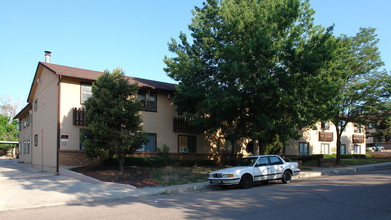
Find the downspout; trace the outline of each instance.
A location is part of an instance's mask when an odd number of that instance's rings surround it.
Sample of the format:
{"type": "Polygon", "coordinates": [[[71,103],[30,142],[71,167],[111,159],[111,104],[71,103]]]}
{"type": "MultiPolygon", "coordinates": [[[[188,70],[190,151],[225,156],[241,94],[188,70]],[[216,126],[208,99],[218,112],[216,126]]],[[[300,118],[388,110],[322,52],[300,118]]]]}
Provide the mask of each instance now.
{"type": "Polygon", "coordinates": [[[62,75],[59,75],[58,80],[58,110],[57,115],[58,113],[57,122],[57,141],[56,158],[56,171],[58,175],[59,173],[59,158],[60,140],[60,119],[61,95],[61,85],[62,75]]]}
{"type": "Polygon", "coordinates": [[[34,108],[32,104],[32,108],[30,118],[31,121],[30,126],[30,130],[31,132],[30,137],[30,141],[29,145],[30,149],[29,149],[31,160],[30,159],[31,163],[31,166],[33,166],[33,151],[34,147],[33,149],[34,143],[33,145],[34,140],[33,133],[33,125],[34,127],[33,118],[33,108],[34,108]]]}

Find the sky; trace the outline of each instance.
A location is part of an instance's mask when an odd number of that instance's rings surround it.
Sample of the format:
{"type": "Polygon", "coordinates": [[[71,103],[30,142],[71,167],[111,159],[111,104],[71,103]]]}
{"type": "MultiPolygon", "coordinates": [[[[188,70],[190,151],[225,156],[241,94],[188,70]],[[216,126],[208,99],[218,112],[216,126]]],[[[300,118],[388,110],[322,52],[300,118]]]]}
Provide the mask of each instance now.
{"type": "MultiPolygon", "coordinates": [[[[117,67],[123,68],[126,75],[172,83],[176,83],[167,76],[163,69],[165,65],[163,61],[164,56],[174,57],[168,50],[168,43],[172,37],[177,39],[181,31],[189,35],[188,26],[191,22],[193,6],[202,6],[202,0],[153,0],[149,1],[121,0],[102,1],[98,0],[75,0],[59,1],[27,0],[7,1],[3,0],[0,5],[0,97],[9,97],[22,103],[21,108],[25,105],[34,75],[39,61],[44,61],[44,50],[52,51],[51,63],[98,71],[111,70],[117,67]]],[[[386,70],[391,71],[391,15],[389,11],[391,7],[391,0],[311,0],[310,4],[315,11],[315,24],[319,24],[325,27],[335,24],[334,35],[346,34],[351,37],[358,32],[360,27],[375,27],[380,41],[378,45],[386,70]]]]}

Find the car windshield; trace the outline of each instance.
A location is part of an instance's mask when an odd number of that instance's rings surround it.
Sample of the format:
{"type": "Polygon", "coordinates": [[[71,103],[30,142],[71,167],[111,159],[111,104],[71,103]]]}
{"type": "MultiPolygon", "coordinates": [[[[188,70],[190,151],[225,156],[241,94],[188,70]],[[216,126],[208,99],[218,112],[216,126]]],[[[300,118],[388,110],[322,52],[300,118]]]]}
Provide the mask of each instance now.
{"type": "Polygon", "coordinates": [[[255,157],[251,157],[247,158],[243,158],[237,162],[234,166],[253,166],[257,160],[259,158],[255,157]]]}

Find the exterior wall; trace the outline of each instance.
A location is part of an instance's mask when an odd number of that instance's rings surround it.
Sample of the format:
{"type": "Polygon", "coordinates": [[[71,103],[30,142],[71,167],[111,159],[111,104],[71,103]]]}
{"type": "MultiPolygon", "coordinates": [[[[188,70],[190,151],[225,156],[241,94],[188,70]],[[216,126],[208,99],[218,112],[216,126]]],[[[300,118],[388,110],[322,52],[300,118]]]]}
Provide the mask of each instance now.
{"type": "MultiPolygon", "coordinates": [[[[32,131],[32,118],[30,114],[29,126],[24,126],[23,119],[19,119],[22,121],[20,128],[19,135],[19,147],[18,152],[19,158],[19,162],[27,163],[31,163],[32,161],[32,141],[33,141],[31,133],[32,131]]],[[[27,113],[23,115],[23,117],[30,113],[27,110],[27,113]]]]}
{"type": "Polygon", "coordinates": [[[168,145],[171,153],[179,153],[178,145],[178,141],[179,135],[192,136],[196,136],[196,153],[202,153],[200,154],[210,153],[210,145],[208,141],[208,136],[205,134],[196,134],[186,133],[174,132],[173,125],[173,118],[178,116],[174,106],[171,99],[168,98],[168,93],[171,97],[173,92],[161,91],[157,91],[157,112],[142,111],[143,119],[143,128],[145,132],[150,133],[155,133],[157,136],[157,141],[156,148],[162,149],[163,144],[168,145]]]}
{"type": "Polygon", "coordinates": [[[86,155],[85,155],[84,151],[76,150],[77,151],[71,150],[60,150],[59,152],[59,156],[60,166],[84,166],[95,165],[100,164],[100,161],[96,159],[92,160],[87,159],[86,155]]]}
{"type": "MultiPolygon", "coordinates": [[[[309,143],[309,155],[316,154],[322,154],[321,145],[324,144],[329,144],[330,150],[330,154],[336,154],[337,137],[335,125],[330,122],[330,127],[326,130],[322,130],[320,122],[317,125],[317,130],[311,129],[307,129],[302,131],[302,137],[298,140],[290,140],[288,145],[285,146],[285,155],[300,155],[299,148],[299,142],[305,142],[309,143]],[[333,134],[333,140],[329,142],[323,141],[319,141],[319,132],[323,132],[321,131],[332,132],[333,134]]],[[[354,123],[348,123],[345,130],[342,134],[341,140],[341,144],[346,144],[346,154],[354,154],[354,146],[356,145],[360,146],[360,150],[358,154],[366,154],[366,146],[364,138],[364,143],[353,143],[353,135],[356,134],[360,135],[364,135],[364,133],[354,133],[354,123]]]]}
{"type": "Polygon", "coordinates": [[[32,165],[46,171],[55,171],[57,160],[57,128],[58,106],[58,89],[57,85],[58,81],[58,77],[54,74],[45,68],[42,68],[42,72],[38,72],[39,83],[38,83],[33,97],[32,110],[33,114],[32,139],[31,143],[32,153],[32,165]],[[38,138],[37,145],[34,144],[35,134],[38,138]],[[34,103],[37,99],[37,108],[35,111],[34,103]]]}
{"type": "Polygon", "coordinates": [[[60,135],[68,135],[69,139],[60,141],[60,150],[80,150],[80,143],[79,136],[80,128],[86,128],[86,126],[76,125],[73,124],[73,115],[72,108],[80,108],[85,106],[81,104],[81,81],[76,79],[63,78],[61,82],[61,94],[60,103],[61,101],[60,110],[60,135]]]}

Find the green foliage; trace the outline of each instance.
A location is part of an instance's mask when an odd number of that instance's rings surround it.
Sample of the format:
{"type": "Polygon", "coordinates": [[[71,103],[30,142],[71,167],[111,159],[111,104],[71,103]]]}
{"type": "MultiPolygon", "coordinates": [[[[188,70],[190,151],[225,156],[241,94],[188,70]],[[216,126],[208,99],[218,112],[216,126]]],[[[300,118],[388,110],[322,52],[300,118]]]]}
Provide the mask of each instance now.
{"type": "Polygon", "coordinates": [[[279,135],[276,135],[274,141],[271,143],[267,144],[265,148],[263,153],[261,154],[270,155],[276,155],[280,154],[280,153],[283,148],[283,144],[280,140],[279,135]]]}
{"type": "Polygon", "coordinates": [[[141,127],[142,119],[140,112],[142,109],[142,104],[137,100],[138,84],[131,84],[125,79],[123,71],[117,67],[112,73],[105,71],[98,79],[96,83],[92,85],[92,96],[85,103],[87,114],[87,124],[90,129],[86,132],[84,140],[83,140],[87,156],[91,158],[97,158],[106,159],[111,158],[115,155],[118,156],[121,172],[123,172],[123,162],[126,155],[134,153],[138,148],[147,143],[147,135],[143,132],[141,127]]]}
{"type": "MultiPolygon", "coordinates": [[[[216,166],[216,161],[210,160],[180,160],[175,158],[161,157],[126,157],[124,160],[124,165],[127,166],[133,166],[152,167],[156,167],[177,166],[187,167],[200,166],[216,166]]],[[[115,157],[110,159],[104,160],[104,165],[110,166],[114,166],[118,163],[118,159],[119,158],[115,157]]]]}
{"type": "MultiPolygon", "coordinates": [[[[391,141],[391,116],[389,116],[382,119],[380,119],[380,122],[378,126],[374,127],[376,128],[376,131],[374,135],[378,140],[382,140],[383,138],[387,143],[390,139],[391,141]]],[[[378,119],[379,121],[379,118],[377,118],[378,119]]]]}
{"type": "Polygon", "coordinates": [[[337,57],[336,51],[341,41],[331,35],[332,28],[326,30],[313,24],[313,11],[309,6],[308,1],[292,0],[271,0],[267,1],[243,0],[208,0],[202,8],[195,8],[193,21],[189,26],[193,42],[189,43],[186,35],[181,32],[179,44],[174,38],[169,45],[169,50],[177,56],[172,58],[165,57],[164,61],[167,66],[165,70],[169,76],[178,82],[176,95],[173,100],[179,112],[192,119],[194,124],[208,131],[222,130],[227,139],[234,140],[244,137],[259,141],[260,148],[267,152],[276,152],[289,139],[298,137],[297,130],[313,124],[317,121],[328,117],[330,99],[338,95],[339,90],[333,82],[335,73],[324,71],[337,57]]]}
{"type": "Polygon", "coordinates": [[[385,103],[389,100],[391,88],[391,76],[382,68],[384,64],[381,59],[377,45],[379,41],[374,28],[360,28],[359,33],[352,37],[342,36],[341,38],[345,45],[339,48],[338,53],[341,59],[340,60],[330,64],[330,71],[337,69],[341,79],[335,81],[339,86],[340,94],[334,97],[330,103],[331,120],[336,125],[337,137],[337,163],[339,163],[340,158],[340,146],[342,133],[348,122],[367,124],[369,118],[378,117],[379,112],[382,112],[385,103]]]}
{"type": "Polygon", "coordinates": [[[161,157],[168,157],[169,155],[170,147],[168,145],[164,144],[163,143],[162,149],[158,148],[158,152],[161,157]]]}
{"type": "MultiPolygon", "coordinates": [[[[0,114],[0,141],[17,141],[18,139],[19,132],[17,129],[17,123],[16,121],[12,121],[11,122],[10,117],[0,114]]],[[[0,148],[7,149],[8,149],[15,146],[7,145],[0,145],[0,148]]]]}

